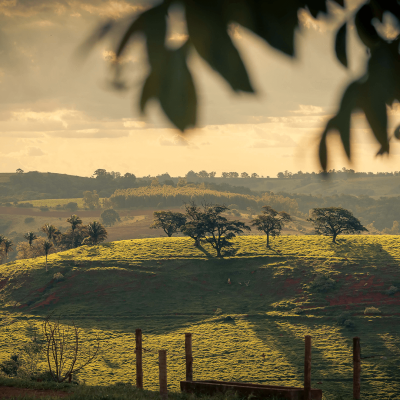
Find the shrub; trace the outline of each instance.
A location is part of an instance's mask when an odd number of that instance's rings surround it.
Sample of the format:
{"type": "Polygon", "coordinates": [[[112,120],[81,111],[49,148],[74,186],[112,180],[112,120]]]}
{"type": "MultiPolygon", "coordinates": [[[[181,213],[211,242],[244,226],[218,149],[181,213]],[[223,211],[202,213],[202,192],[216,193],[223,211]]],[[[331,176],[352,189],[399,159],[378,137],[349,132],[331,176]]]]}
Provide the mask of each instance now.
{"type": "Polygon", "coordinates": [[[342,313],[337,317],[337,324],[341,326],[343,326],[349,329],[350,329],[354,328],[355,324],[351,318],[351,313],[347,311],[346,311],[342,313]]]}
{"type": "Polygon", "coordinates": [[[6,202],[5,205],[6,207],[10,207],[13,205],[9,202],[6,202]]]}
{"type": "Polygon", "coordinates": [[[0,364],[0,370],[5,374],[9,376],[15,376],[17,375],[20,364],[19,357],[18,355],[12,355],[9,360],[7,360],[0,364]]]}
{"type": "Polygon", "coordinates": [[[27,224],[33,223],[35,220],[35,218],[33,217],[27,217],[26,219],[25,217],[24,223],[27,224]]]}
{"type": "Polygon", "coordinates": [[[397,292],[398,292],[399,289],[395,286],[392,285],[387,291],[388,296],[389,295],[393,295],[397,292]]]}
{"type": "Polygon", "coordinates": [[[381,311],[377,308],[372,306],[370,307],[366,307],[364,313],[365,314],[381,314],[381,311]]]}
{"type": "Polygon", "coordinates": [[[347,311],[346,311],[342,313],[336,318],[338,326],[339,325],[344,325],[344,323],[345,321],[350,319],[351,313],[347,311]]]}
{"type": "Polygon", "coordinates": [[[72,211],[72,212],[78,210],[78,204],[75,202],[70,202],[64,205],[64,209],[72,211]]]}
{"type": "Polygon", "coordinates": [[[64,276],[59,272],[58,272],[54,274],[53,277],[54,280],[59,281],[64,280],[64,276]]]}
{"type": "Polygon", "coordinates": [[[31,203],[19,203],[15,206],[17,207],[24,208],[32,208],[33,206],[33,204],[31,203]]]}
{"type": "Polygon", "coordinates": [[[345,320],[343,324],[343,326],[344,326],[349,329],[355,328],[354,327],[355,325],[353,321],[351,320],[345,320]]]}
{"type": "Polygon", "coordinates": [[[335,285],[336,285],[336,281],[331,278],[327,275],[326,275],[321,274],[316,276],[314,280],[311,284],[310,287],[315,290],[319,292],[326,292],[330,290],[334,289],[335,285]]]}
{"type": "Polygon", "coordinates": [[[49,211],[49,207],[47,206],[42,206],[38,209],[40,209],[40,211],[44,212],[49,211]]]}

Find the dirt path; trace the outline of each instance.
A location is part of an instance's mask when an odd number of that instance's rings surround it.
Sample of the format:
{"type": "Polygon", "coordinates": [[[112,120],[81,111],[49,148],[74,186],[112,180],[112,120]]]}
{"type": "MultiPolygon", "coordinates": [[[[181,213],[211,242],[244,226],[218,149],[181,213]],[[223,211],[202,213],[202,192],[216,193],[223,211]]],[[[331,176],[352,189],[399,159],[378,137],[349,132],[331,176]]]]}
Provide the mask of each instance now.
{"type": "Polygon", "coordinates": [[[21,396],[19,397],[28,396],[34,396],[38,398],[49,396],[59,398],[68,396],[72,394],[67,392],[62,391],[46,390],[27,389],[21,388],[4,386],[0,386],[0,399],[6,399],[21,396]]]}

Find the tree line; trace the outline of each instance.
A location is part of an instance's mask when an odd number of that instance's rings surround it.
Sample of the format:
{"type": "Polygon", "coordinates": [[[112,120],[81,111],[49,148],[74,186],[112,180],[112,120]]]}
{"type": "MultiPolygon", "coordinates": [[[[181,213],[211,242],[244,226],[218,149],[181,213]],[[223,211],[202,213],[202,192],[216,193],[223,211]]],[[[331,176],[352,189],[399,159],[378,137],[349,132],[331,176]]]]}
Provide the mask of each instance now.
{"type": "Polygon", "coordinates": [[[281,211],[285,211],[293,214],[297,214],[298,210],[296,203],[293,199],[286,198],[282,196],[271,193],[266,193],[260,196],[236,194],[237,193],[223,192],[207,189],[203,186],[191,186],[175,187],[158,185],[142,188],[118,190],[110,197],[111,204],[116,208],[151,207],[165,208],[168,207],[180,207],[184,204],[194,201],[199,203],[202,201],[209,203],[228,204],[234,204],[236,209],[245,209],[250,208],[257,211],[266,203],[270,204],[272,208],[277,208],[281,211]]]}
{"type": "MultiPolygon", "coordinates": [[[[24,259],[42,256],[46,256],[46,272],[47,270],[47,257],[49,254],[74,248],[84,245],[96,245],[107,239],[107,232],[102,222],[94,221],[84,225],[81,218],[74,213],[66,220],[70,225],[69,229],[63,233],[52,224],[45,224],[41,227],[40,232],[29,231],[24,234],[25,242],[18,243],[17,248],[17,259],[24,259]],[[40,233],[46,236],[39,236],[40,233]]],[[[7,262],[8,255],[12,250],[14,245],[13,241],[0,234],[0,260],[7,262]]],[[[116,220],[115,211],[111,209],[111,213],[107,212],[103,220],[108,222],[116,220]]]]}
{"type": "MultiPolygon", "coordinates": [[[[150,228],[155,229],[162,229],[168,237],[179,232],[193,239],[197,248],[203,243],[209,243],[217,252],[217,257],[222,257],[225,249],[225,255],[233,254],[231,248],[234,244],[229,240],[252,229],[240,220],[228,220],[224,214],[230,209],[223,205],[204,203],[201,208],[193,201],[185,205],[185,213],[166,211],[154,211],[154,220],[150,228]]],[[[308,220],[314,225],[315,233],[320,235],[331,236],[334,244],[339,234],[353,234],[368,231],[350,211],[339,207],[332,207],[328,208],[314,208],[308,220]]],[[[251,220],[251,226],[266,235],[267,239],[266,246],[270,248],[270,236],[278,236],[286,224],[292,221],[290,214],[284,211],[278,212],[268,205],[264,205],[261,213],[251,220]]]]}

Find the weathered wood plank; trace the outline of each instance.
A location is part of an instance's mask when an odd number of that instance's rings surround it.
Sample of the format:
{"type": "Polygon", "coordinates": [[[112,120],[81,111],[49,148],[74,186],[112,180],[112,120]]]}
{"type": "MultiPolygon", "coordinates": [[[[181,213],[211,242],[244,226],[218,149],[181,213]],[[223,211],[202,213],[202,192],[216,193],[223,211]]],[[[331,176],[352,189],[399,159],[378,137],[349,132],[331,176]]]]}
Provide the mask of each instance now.
{"type": "MultiPolygon", "coordinates": [[[[217,392],[225,392],[229,390],[235,391],[240,395],[248,397],[251,394],[256,397],[253,399],[264,399],[274,397],[281,397],[282,399],[295,400],[304,400],[304,388],[279,386],[269,385],[253,384],[238,382],[228,382],[208,380],[209,381],[181,381],[180,383],[181,391],[192,393],[213,394],[217,392]]],[[[322,400],[322,390],[318,389],[310,389],[311,400],[322,400]]]]}

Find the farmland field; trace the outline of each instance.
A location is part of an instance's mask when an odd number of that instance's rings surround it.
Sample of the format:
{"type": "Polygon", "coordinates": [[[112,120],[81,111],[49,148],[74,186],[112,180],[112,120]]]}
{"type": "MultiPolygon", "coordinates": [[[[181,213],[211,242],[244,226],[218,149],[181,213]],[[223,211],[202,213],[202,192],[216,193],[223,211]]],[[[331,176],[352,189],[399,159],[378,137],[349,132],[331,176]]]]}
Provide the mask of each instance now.
{"type": "Polygon", "coordinates": [[[50,271],[46,274],[43,258],[17,261],[0,266],[1,331],[0,342],[0,363],[30,339],[32,325],[38,325],[50,311],[61,314],[63,323],[68,325],[72,319],[84,334],[84,339],[92,343],[98,334],[101,341],[101,353],[97,360],[82,372],[80,378],[90,384],[108,384],[118,382],[135,382],[135,329],[141,328],[143,332],[143,347],[151,351],[144,353],[144,387],[157,391],[158,379],[157,349],[167,349],[169,390],[179,390],[179,381],[185,377],[184,352],[184,332],[193,333],[194,379],[215,379],[302,386],[303,375],[304,335],[312,335],[312,386],[322,389],[327,400],[340,393],[350,400],[352,387],[352,337],[361,337],[362,357],[375,357],[362,359],[362,399],[396,399],[400,390],[400,292],[387,292],[391,286],[400,287],[398,236],[342,236],[334,246],[329,238],[313,236],[285,236],[273,238],[271,250],[265,249],[265,236],[245,236],[234,240],[235,256],[216,260],[213,248],[205,246],[197,250],[189,238],[161,238],[128,240],[72,250],[49,256],[50,271]],[[337,317],[346,309],[350,314],[348,327],[337,324],[337,317]],[[363,313],[370,305],[379,308],[375,315],[363,313]],[[55,281],[52,276],[57,272],[62,273],[65,280],[55,281]],[[225,321],[229,315],[234,321],[225,321]]]}

